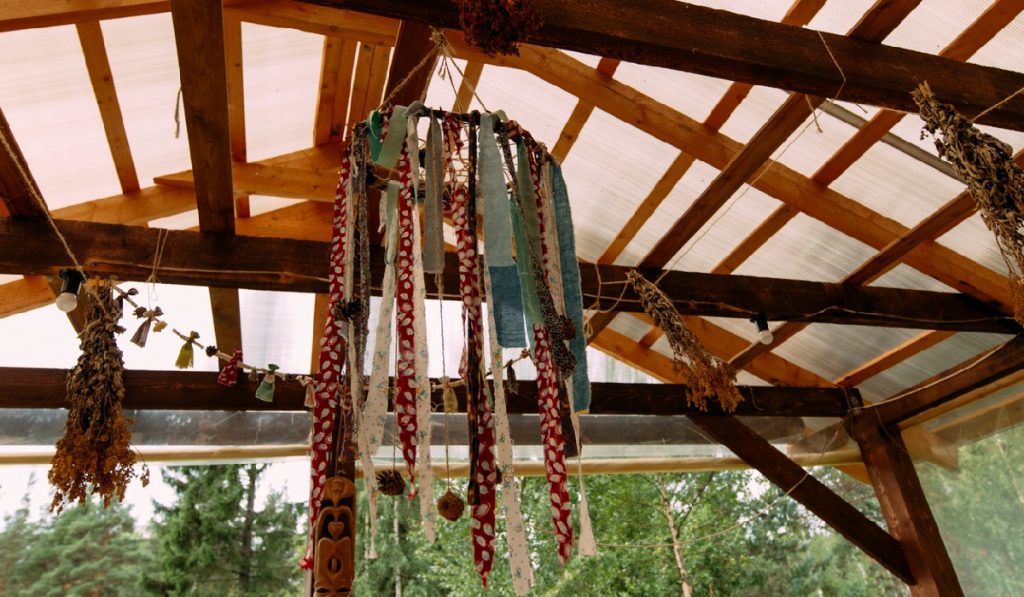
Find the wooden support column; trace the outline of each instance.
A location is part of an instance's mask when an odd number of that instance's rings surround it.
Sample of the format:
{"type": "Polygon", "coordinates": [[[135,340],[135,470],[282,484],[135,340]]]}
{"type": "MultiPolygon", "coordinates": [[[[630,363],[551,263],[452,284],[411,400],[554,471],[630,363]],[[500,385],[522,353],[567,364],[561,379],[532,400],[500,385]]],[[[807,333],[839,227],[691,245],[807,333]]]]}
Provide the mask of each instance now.
{"type": "Polygon", "coordinates": [[[860,447],[862,456],[878,498],[885,519],[892,535],[902,543],[908,564],[914,580],[909,583],[912,595],[919,597],[964,595],[909,455],[898,428],[880,426],[872,413],[865,412],[860,415],[851,417],[852,434],[860,447]]]}
{"type": "Polygon", "coordinates": [[[733,417],[691,416],[690,419],[707,434],[728,448],[788,494],[890,571],[908,583],[913,583],[914,579],[900,543],[854,507],[837,495],[751,429],[733,417]]]}

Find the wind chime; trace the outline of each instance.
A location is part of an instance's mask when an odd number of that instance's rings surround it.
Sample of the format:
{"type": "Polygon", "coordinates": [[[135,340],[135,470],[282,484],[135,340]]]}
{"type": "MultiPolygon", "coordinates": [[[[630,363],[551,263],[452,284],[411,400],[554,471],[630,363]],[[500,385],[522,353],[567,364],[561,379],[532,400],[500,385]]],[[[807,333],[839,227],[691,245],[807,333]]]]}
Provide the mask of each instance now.
{"type": "MultiPolygon", "coordinates": [[[[553,526],[562,563],[570,559],[573,543],[566,457],[578,454],[576,415],[588,411],[590,396],[583,332],[583,307],[568,197],[560,166],[529,133],[500,113],[455,113],[430,110],[418,103],[375,111],[367,121],[356,126],[343,155],[334,211],[328,319],[320,345],[320,370],[316,381],[312,446],[309,547],[303,566],[314,570],[314,587],[326,595],[350,591],[353,572],[351,523],[337,524],[337,495],[346,495],[358,454],[368,497],[371,559],[375,554],[377,493],[404,494],[405,484],[397,470],[374,471],[373,455],[383,443],[389,397],[393,396],[395,433],[409,481],[409,499],[419,497],[424,533],[433,542],[435,514],[430,457],[431,382],[427,375],[426,274],[436,275],[439,299],[443,293],[445,219],[454,227],[464,342],[457,383],[442,382],[446,403],[454,402],[453,385],[464,387],[469,437],[469,480],[465,491],[475,567],[485,586],[493,561],[499,484],[517,593],[529,592],[532,574],[514,476],[502,363],[502,349],[524,348],[537,369],[538,407],[553,526]],[[381,306],[373,343],[371,372],[367,380],[362,367],[368,346],[369,270],[368,192],[371,186],[382,186],[381,217],[386,257],[381,306]],[[420,119],[426,119],[424,142],[419,138],[420,119]],[[394,343],[394,379],[388,379],[394,343]],[[483,301],[487,302],[488,327],[484,325],[483,301]],[[345,486],[327,495],[325,487],[345,486]]],[[[453,520],[462,514],[461,498],[449,490],[436,505],[444,517],[453,520]]],[[[582,553],[594,552],[585,499],[581,491],[582,553]]]]}

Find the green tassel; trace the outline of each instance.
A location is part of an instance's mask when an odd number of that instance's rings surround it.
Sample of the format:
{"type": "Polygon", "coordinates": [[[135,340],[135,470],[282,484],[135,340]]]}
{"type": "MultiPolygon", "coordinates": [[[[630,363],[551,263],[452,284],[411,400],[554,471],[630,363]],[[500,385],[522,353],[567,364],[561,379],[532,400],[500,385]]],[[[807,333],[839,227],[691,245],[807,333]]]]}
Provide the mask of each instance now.
{"type": "Polygon", "coordinates": [[[191,368],[194,363],[194,358],[193,343],[199,338],[199,334],[193,330],[189,335],[180,351],[177,359],[175,363],[176,367],[180,369],[184,369],[191,368]]]}
{"type": "Polygon", "coordinates": [[[257,389],[255,395],[256,398],[265,402],[273,402],[276,378],[275,371],[280,368],[274,364],[268,364],[267,367],[269,371],[264,377],[257,389]]]}

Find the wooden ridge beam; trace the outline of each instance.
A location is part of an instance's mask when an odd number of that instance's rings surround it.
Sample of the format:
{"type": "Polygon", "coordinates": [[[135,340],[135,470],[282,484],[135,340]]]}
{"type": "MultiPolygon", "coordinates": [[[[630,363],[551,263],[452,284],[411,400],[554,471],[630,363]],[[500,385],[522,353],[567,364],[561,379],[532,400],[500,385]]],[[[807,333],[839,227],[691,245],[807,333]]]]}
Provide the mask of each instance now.
{"type": "MultiPolygon", "coordinates": [[[[251,387],[226,388],[216,383],[217,372],[125,370],[126,408],[162,410],[253,410],[294,411],[306,410],[303,405],[305,390],[297,384],[281,383],[276,390],[273,404],[253,399],[251,387]]],[[[843,417],[849,412],[847,391],[840,389],[757,386],[740,386],[740,392],[748,398],[738,406],[735,415],[765,417],[843,417]]],[[[596,382],[592,384],[593,398],[590,415],[683,415],[699,412],[682,400],[686,386],[675,384],[629,384],[596,382]]],[[[0,408],[63,408],[67,373],[64,369],[0,367],[0,408]]],[[[536,414],[536,382],[520,381],[517,394],[509,396],[509,412],[515,414],[536,414]]],[[[727,415],[712,402],[705,416],[714,417],[727,415]]],[[[461,413],[466,407],[464,390],[455,388],[461,413]]],[[[439,387],[432,395],[432,403],[439,410],[443,403],[439,387]]]]}
{"type": "Polygon", "coordinates": [[[707,434],[730,450],[760,472],[768,479],[891,572],[906,582],[913,584],[914,579],[900,542],[836,494],[743,423],[731,417],[720,417],[690,416],[691,420],[707,434]]]}
{"type": "MultiPolygon", "coordinates": [[[[1016,333],[1021,329],[1013,320],[961,294],[876,287],[856,287],[805,281],[671,271],[661,278],[660,286],[683,314],[748,318],[752,313],[765,312],[771,317],[859,325],[880,325],[1016,333]]],[[[328,243],[167,230],[61,220],[57,224],[87,270],[125,280],[144,280],[149,274],[158,235],[165,235],[161,264],[161,278],[164,282],[218,287],[323,292],[328,243]]],[[[49,275],[68,261],[62,247],[52,241],[53,233],[46,222],[0,218],[0,272],[49,275]]],[[[580,271],[585,299],[597,298],[602,285],[625,281],[631,267],[585,264],[580,271]]],[[[621,297],[604,297],[596,306],[638,313],[642,311],[637,295],[629,287],[621,297]]],[[[457,288],[455,257],[450,255],[448,288],[457,288]]],[[[383,250],[375,249],[371,257],[376,269],[383,269],[383,250]]],[[[650,279],[661,276],[661,270],[640,270],[650,279]]]]}
{"type": "Polygon", "coordinates": [[[997,382],[1011,383],[1024,377],[1024,335],[1019,335],[1002,345],[990,351],[961,369],[944,375],[939,379],[921,384],[867,408],[873,412],[865,413],[882,425],[892,425],[899,424],[929,410],[938,408],[963,395],[979,390],[997,382]],[[1005,381],[1009,376],[1012,381],[1005,381]]]}
{"type": "MultiPolygon", "coordinates": [[[[533,1],[544,25],[526,41],[537,45],[583,52],[640,64],[683,70],[709,76],[780,88],[815,96],[829,96],[841,88],[843,100],[914,112],[917,108],[909,94],[922,81],[930,82],[938,98],[954,104],[971,117],[996,104],[1024,86],[1024,74],[963,63],[923,53],[867,42],[851,37],[809,30],[670,0],[652,0],[643,3],[595,0],[583,4],[546,0],[533,1]],[[842,75],[835,67],[836,61],[842,66],[842,75]],[[823,42],[831,51],[822,52],[823,42]]],[[[310,3],[391,17],[418,20],[436,27],[460,29],[458,13],[452,2],[412,0],[314,0],[310,3]]],[[[1024,100],[1008,104],[986,115],[985,123],[1011,128],[1024,127],[1024,100]]]]}

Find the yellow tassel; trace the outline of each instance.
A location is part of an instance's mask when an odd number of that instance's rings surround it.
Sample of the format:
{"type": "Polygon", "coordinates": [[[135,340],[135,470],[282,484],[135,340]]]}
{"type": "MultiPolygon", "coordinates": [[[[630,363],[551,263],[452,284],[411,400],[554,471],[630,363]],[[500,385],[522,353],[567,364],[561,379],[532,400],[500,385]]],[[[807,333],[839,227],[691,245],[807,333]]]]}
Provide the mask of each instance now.
{"type": "Polygon", "coordinates": [[[199,338],[199,334],[193,330],[189,335],[180,351],[177,359],[175,363],[176,367],[180,369],[184,369],[191,368],[194,363],[194,358],[193,343],[199,338]]]}
{"type": "Polygon", "coordinates": [[[443,408],[445,413],[453,413],[458,412],[458,403],[456,395],[447,377],[442,377],[443,394],[442,392],[443,400],[443,408]]]}

